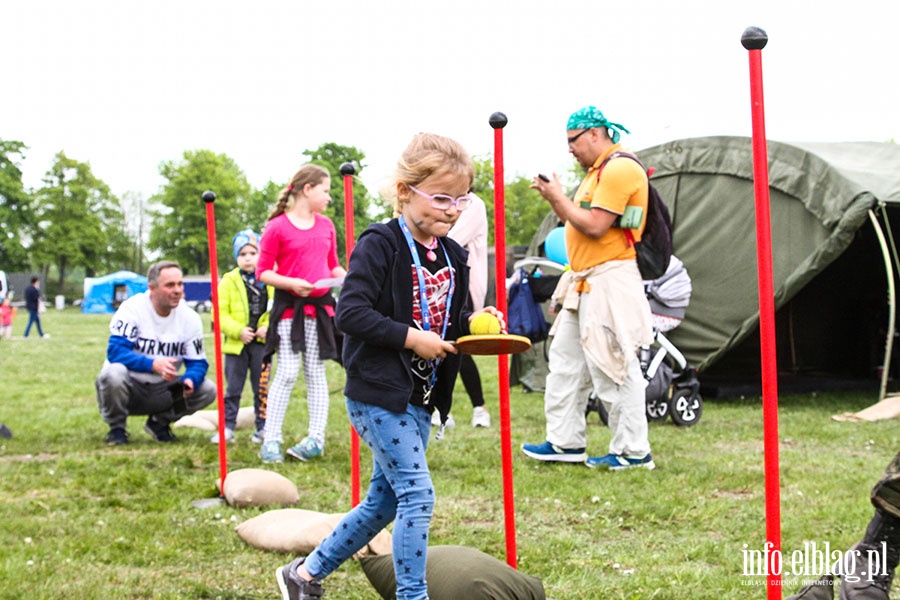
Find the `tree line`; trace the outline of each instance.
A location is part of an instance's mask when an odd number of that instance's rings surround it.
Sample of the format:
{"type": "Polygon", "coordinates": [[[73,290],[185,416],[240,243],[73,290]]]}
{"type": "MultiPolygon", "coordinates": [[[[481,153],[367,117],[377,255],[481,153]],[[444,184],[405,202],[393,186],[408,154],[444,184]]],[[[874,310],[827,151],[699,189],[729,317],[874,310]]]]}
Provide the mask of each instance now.
{"type": "MultiPolygon", "coordinates": [[[[90,164],[57,152],[38,189],[25,189],[21,168],[28,149],[24,142],[0,140],[0,269],[10,272],[32,271],[47,276],[54,271],[61,289],[71,271],[82,268],[88,277],[123,269],[143,273],[151,256],[177,260],[188,275],[209,273],[208,237],[205,205],[200,199],[203,192],[211,188],[216,194],[215,211],[218,266],[220,272],[232,267],[231,239],[235,232],[248,227],[261,232],[286,182],[269,181],[258,189],[250,185],[240,167],[229,156],[205,149],[185,151],[180,158],[162,162],[158,169],[165,182],[156,194],[146,199],[136,192],[127,192],[119,199],[105,183],[91,172],[90,164]]],[[[325,213],[336,223],[340,261],[345,264],[345,228],[344,187],[339,165],[349,161],[357,167],[353,182],[354,231],[358,236],[370,223],[392,217],[391,202],[370,193],[358,177],[365,166],[366,153],[354,147],[327,143],[303,153],[308,161],[325,167],[331,174],[332,202],[325,213]]],[[[506,240],[508,245],[527,245],[549,209],[530,184],[530,178],[519,176],[505,184],[505,206],[507,227],[506,240]]],[[[491,223],[494,215],[493,170],[490,157],[476,157],[473,191],[485,201],[491,223]]],[[[495,232],[490,228],[490,245],[495,232]]]]}

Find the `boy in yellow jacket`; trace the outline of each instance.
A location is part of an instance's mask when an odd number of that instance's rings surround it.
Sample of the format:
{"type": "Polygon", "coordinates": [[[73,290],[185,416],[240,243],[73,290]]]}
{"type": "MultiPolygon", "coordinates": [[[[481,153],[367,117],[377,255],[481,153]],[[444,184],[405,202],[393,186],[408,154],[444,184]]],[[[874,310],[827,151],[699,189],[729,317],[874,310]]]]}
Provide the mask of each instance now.
{"type": "MultiPolygon", "coordinates": [[[[251,441],[261,444],[265,421],[265,389],[260,390],[261,378],[264,384],[268,377],[267,367],[264,374],[263,356],[269,319],[268,306],[272,291],[254,277],[258,258],[259,235],[249,229],[237,232],[232,241],[233,253],[238,266],[224,275],[218,287],[219,315],[223,335],[224,371],[226,382],[226,390],[224,398],[225,412],[225,438],[227,442],[234,441],[234,432],[242,394],[248,371],[253,392],[256,431],[251,441]]],[[[217,444],[220,437],[217,432],[209,441],[217,444]]]]}

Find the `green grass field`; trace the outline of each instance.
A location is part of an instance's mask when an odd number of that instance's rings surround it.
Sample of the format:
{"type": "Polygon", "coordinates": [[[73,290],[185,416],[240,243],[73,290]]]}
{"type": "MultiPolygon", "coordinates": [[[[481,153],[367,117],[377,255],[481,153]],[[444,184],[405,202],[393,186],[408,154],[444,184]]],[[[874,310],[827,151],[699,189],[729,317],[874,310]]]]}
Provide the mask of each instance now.
{"type": "MultiPolygon", "coordinates": [[[[0,441],[0,598],[145,598],[264,599],[278,597],[273,572],[292,557],[253,549],[237,537],[234,527],[265,509],[193,508],[192,501],[215,496],[219,456],[206,431],[179,428],[179,443],[160,446],[142,431],[143,417],[130,419],[131,445],[108,448],[102,441],[107,430],[97,411],[93,382],[104,357],[109,316],[50,310],[42,319],[51,339],[21,339],[24,317],[15,322],[16,339],[0,341],[0,373],[5,384],[0,417],[15,436],[0,441]]],[[[544,439],[543,397],[513,389],[511,396],[518,569],[542,579],[548,596],[557,600],[596,599],[685,599],[766,598],[762,577],[743,575],[745,550],[762,550],[766,538],[761,400],[706,400],[702,421],[692,428],[678,428],[670,422],[650,424],[657,470],[604,474],[579,465],[541,464],[526,458],[518,449],[521,443],[544,439]]],[[[844,550],[859,538],[872,513],[868,492],[900,445],[900,432],[895,422],[851,424],[831,421],[831,414],[868,407],[876,398],[856,393],[780,397],[780,428],[782,547],[789,554],[811,541],[844,550]]],[[[505,560],[504,514],[495,358],[478,358],[494,423],[490,430],[469,428],[471,407],[460,383],[454,404],[457,427],[429,447],[429,460],[438,495],[430,543],[468,545],[505,560]]],[[[334,513],[349,509],[349,428],[342,399],[342,372],[333,362],[329,367],[332,401],[326,454],[320,461],[266,466],[294,480],[300,491],[300,507],[334,513]]],[[[325,580],[328,599],[378,599],[358,565],[350,562],[325,580]]],[[[247,431],[238,431],[238,441],[229,447],[230,470],[261,466],[247,431]]],[[[286,420],[285,435],[299,440],[306,428],[304,389],[298,385],[286,420]]],[[[589,428],[589,452],[604,453],[610,435],[592,413],[589,428]]],[[[370,456],[364,448],[362,460],[364,482],[370,471],[370,456]]],[[[786,592],[796,591],[796,578],[785,576],[786,592]]]]}

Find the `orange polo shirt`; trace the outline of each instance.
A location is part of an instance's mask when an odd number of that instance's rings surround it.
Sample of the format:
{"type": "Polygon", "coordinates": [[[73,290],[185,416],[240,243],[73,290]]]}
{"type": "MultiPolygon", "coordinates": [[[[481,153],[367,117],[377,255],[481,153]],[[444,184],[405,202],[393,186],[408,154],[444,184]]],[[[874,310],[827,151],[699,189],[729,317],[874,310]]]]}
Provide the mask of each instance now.
{"type": "MultiPolygon", "coordinates": [[[[641,207],[644,211],[640,228],[632,231],[635,240],[639,241],[645,225],[648,199],[648,180],[646,174],[637,162],[627,157],[618,157],[611,160],[599,171],[599,165],[612,153],[622,151],[618,143],[597,158],[575,195],[574,202],[579,205],[603,209],[621,216],[629,205],[641,207]]],[[[565,224],[565,239],[570,266],[575,271],[581,271],[612,260],[634,259],[636,255],[634,248],[628,241],[622,229],[613,226],[599,239],[592,238],[576,230],[569,222],[565,224]]]]}

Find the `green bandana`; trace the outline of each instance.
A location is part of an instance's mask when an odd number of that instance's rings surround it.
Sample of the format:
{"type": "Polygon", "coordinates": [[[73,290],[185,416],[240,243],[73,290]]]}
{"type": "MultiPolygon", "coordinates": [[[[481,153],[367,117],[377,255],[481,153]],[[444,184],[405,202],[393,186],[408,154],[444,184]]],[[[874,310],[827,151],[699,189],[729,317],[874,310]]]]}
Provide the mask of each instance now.
{"type": "Polygon", "coordinates": [[[605,128],[609,131],[611,139],[614,143],[618,143],[620,136],[619,131],[626,133],[631,133],[623,126],[609,121],[597,107],[593,106],[588,106],[582,108],[575,112],[569,117],[566,128],[568,130],[600,128],[601,127],[605,128]]]}

